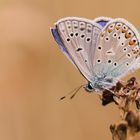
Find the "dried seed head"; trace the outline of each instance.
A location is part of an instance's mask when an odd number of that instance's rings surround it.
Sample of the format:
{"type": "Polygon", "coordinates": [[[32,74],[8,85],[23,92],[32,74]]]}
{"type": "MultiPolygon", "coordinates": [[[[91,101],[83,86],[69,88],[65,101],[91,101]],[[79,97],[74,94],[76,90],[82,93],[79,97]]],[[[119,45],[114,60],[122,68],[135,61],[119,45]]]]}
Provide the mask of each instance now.
{"type": "Polygon", "coordinates": [[[140,109],[140,83],[136,81],[136,79],[137,78],[133,77],[126,82],[122,82],[124,83],[119,82],[114,86],[108,90],[104,90],[102,96],[102,105],[106,105],[112,102],[114,102],[118,107],[120,111],[121,121],[119,124],[115,124],[110,126],[110,132],[111,130],[113,140],[126,140],[129,136],[129,134],[134,136],[135,133],[140,131],[140,113],[138,109],[140,109]],[[133,111],[130,111],[131,110],[133,111]]]}
{"type": "Polygon", "coordinates": [[[135,101],[137,109],[140,109],[140,101],[137,100],[135,101]]]}
{"type": "Polygon", "coordinates": [[[126,84],[127,88],[129,86],[130,87],[134,86],[136,82],[136,78],[135,77],[131,77],[127,82],[127,86],[126,84]]]}
{"type": "Polygon", "coordinates": [[[112,134],[114,133],[116,126],[115,124],[111,124],[110,126],[110,130],[112,134]]]}
{"type": "Polygon", "coordinates": [[[116,89],[115,87],[116,92],[120,91],[123,86],[124,88],[124,85],[120,82],[119,81],[116,85],[116,89]]]}
{"type": "Polygon", "coordinates": [[[140,126],[139,121],[139,117],[137,113],[133,111],[129,111],[126,116],[125,120],[127,121],[129,127],[131,127],[131,129],[134,129],[132,130],[136,132],[139,131],[140,126]]]}
{"type": "Polygon", "coordinates": [[[115,125],[115,124],[110,126],[110,129],[112,134],[113,140],[126,140],[127,136],[127,127],[128,129],[127,124],[126,122],[122,122],[117,125],[115,125]]]}
{"type": "Polygon", "coordinates": [[[127,138],[127,124],[125,123],[120,123],[117,127],[117,134],[119,139],[122,140],[126,140],[127,138]]]}
{"type": "Polygon", "coordinates": [[[121,131],[125,133],[126,133],[127,129],[127,123],[123,122],[121,122],[117,127],[117,131],[121,131]]]}
{"type": "Polygon", "coordinates": [[[102,106],[103,104],[104,106],[112,102],[114,102],[114,97],[113,99],[114,94],[110,91],[108,90],[104,90],[102,96],[102,100],[101,98],[102,102],[102,106]]]}

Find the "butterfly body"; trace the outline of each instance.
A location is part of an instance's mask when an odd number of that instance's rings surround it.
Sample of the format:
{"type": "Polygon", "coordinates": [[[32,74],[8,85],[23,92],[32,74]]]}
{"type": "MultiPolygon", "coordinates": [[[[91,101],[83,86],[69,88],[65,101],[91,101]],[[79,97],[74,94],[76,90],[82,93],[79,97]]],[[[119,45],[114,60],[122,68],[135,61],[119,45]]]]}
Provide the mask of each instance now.
{"type": "Polygon", "coordinates": [[[90,91],[89,92],[96,90],[94,91],[103,91],[104,89],[108,89],[115,85],[117,82],[117,80],[116,80],[111,77],[107,77],[107,75],[103,74],[105,75],[94,75],[90,83],[89,81],[88,83],[85,87],[86,91],[90,91]]]}
{"type": "Polygon", "coordinates": [[[113,19],[104,17],[100,17],[94,20],[90,20],[82,18],[71,17],[61,19],[57,22],[55,28],[52,29],[52,33],[56,41],[63,52],[72,63],[86,79],[87,79],[88,83],[85,87],[86,91],[90,92],[94,90],[96,91],[100,91],[111,88],[113,86],[118,82],[120,78],[126,75],[130,72],[140,67],[140,43],[139,34],[133,25],[127,21],[123,19],[117,18],[119,19],[113,19]]]}

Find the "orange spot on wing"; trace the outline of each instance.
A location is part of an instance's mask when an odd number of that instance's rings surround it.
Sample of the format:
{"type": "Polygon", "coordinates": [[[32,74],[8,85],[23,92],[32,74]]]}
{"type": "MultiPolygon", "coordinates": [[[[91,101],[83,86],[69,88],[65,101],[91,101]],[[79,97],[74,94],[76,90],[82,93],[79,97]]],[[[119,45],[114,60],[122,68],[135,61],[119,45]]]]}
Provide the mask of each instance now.
{"type": "Polygon", "coordinates": [[[127,39],[131,37],[131,36],[127,31],[125,34],[125,38],[127,39]]]}
{"type": "Polygon", "coordinates": [[[135,45],[136,45],[136,40],[131,40],[129,43],[130,46],[135,45]]]}
{"type": "Polygon", "coordinates": [[[122,29],[122,33],[126,33],[128,31],[126,29],[122,29]]]}
{"type": "Polygon", "coordinates": [[[108,31],[110,34],[113,30],[112,29],[108,29],[108,31]]]}
{"type": "Polygon", "coordinates": [[[121,27],[117,26],[116,28],[117,30],[121,29],[121,27]]]}

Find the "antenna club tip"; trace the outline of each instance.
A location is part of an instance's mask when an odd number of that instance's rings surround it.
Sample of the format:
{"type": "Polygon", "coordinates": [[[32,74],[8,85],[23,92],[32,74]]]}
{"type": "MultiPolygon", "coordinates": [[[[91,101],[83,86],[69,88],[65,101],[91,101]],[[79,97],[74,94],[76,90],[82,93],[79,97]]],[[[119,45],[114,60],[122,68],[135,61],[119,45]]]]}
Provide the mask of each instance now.
{"type": "Polygon", "coordinates": [[[64,96],[60,98],[59,101],[65,99],[67,97],[65,96],[64,96]]]}

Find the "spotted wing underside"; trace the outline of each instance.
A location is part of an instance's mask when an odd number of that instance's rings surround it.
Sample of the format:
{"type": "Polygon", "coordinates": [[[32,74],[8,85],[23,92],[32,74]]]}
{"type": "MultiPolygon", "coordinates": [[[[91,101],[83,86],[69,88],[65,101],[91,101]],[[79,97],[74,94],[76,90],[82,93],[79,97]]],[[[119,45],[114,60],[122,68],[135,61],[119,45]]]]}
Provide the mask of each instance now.
{"type": "Polygon", "coordinates": [[[120,78],[123,76],[124,76],[133,69],[135,69],[135,67],[136,63],[139,58],[140,54],[139,34],[133,25],[129,23],[126,20],[122,19],[113,19],[115,20],[111,20],[103,29],[100,34],[98,39],[97,44],[95,55],[93,62],[93,65],[94,71],[97,75],[101,75],[103,74],[106,76],[116,78],[120,78]]]}
{"type": "Polygon", "coordinates": [[[55,28],[51,30],[56,41],[62,50],[71,61],[79,70],[86,79],[90,81],[91,78],[94,74],[92,70],[92,59],[93,61],[96,46],[97,40],[98,37],[102,28],[99,24],[94,22],[91,20],[81,18],[73,17],[69,17],[71,18],[66,18],[59,20],[56,24],[55,28]]]}

